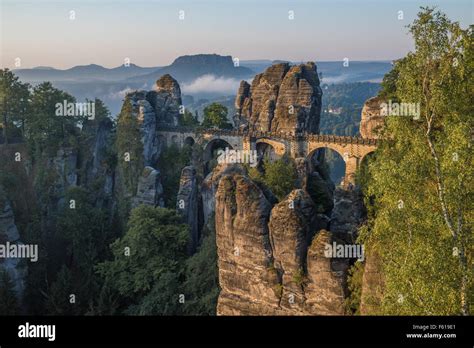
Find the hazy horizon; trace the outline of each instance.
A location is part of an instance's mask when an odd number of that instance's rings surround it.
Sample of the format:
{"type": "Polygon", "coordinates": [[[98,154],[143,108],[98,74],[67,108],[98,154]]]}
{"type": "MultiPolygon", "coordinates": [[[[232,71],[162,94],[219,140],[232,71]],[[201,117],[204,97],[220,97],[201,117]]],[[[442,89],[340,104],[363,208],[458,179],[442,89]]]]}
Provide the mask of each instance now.
{"type": "MultiPolygon", "coordinates": [[[[76,67],[95,65],[100,66],[107,69],[112,69],[117,68],[123,65],[123,64],[116,66],[106,66],[92,62],[88,64],[80,64],[62,68],[58,68],[53,66],[44,66],[44,65],[28,67],[23,67],[17,68],[13,67],[12,70],[31,69],[44,69],[67,70],[76,67]]],[[[388,63],[394,60],[355,60],[351,63],[388,63]]],[[[286,61],[283,59],[250,59],[242,60],[243,63],[250,62],[256,62],[260,61],[264,62],[267,61],[271,62],[276,61],[286,61]]],[[[339,63],[341,60],[317,60],[319,61],[312,60],[308,60],[303,62],[312,61],[316,63],[339,63]]],[[[165,67],[165,65],[147,66],[143,66],[133,63],[130,64],[135,65],[141,68],[158,68],[165,67]]],[[[209,55],[215,53],[196,53],[194,54],[188,54],[191,55],[209,55]]],[[[225,54],[221,56],[232,56],[229,54],[225,54]]],[[[301,63],[294,61],[287,61],[293,63],[301,63]]]]}
{"type": "Polygon", "coordinates": [[[464,28],[472,23],[472,2],[468,0],[400,1],[396,3],[386,0],[361,0],[356,2],[347,0],[282,0],[238,1],[197,0],[193,1],[179,0],[132,1],[128,0],[84,0],[80,1],[48,0],[0,0],[1,32],[1,50],[0,63],[2,68],[21,69],[41,66],[67,69],[73,66],[95,64],[110,68],[121,66],[128,57],[131,63],[143,67],[154,67],[170,65],[177,56],[212,53],[230,55],[241,60],[274,60],[330,62],[347,58],[351,61],[391,61],[405,55],[413,46],[406,26],[415,18],[420,6],[436,6],[452,20],[460,22],[464,28]],[[403,20],[398,19],[399,11],[403,11],[403,20]]]}

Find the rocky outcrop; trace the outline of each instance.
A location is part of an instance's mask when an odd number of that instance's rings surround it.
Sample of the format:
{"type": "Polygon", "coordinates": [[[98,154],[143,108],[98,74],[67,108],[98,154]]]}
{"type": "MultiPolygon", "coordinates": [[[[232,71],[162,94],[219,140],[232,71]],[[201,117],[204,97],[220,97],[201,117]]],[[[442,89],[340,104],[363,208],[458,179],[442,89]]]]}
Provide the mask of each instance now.
{"type": "Polygon", "coordinates": [[[346,293],[346,286],[347,272],[349,265],[348,260],[343,258],[330,258],[325,255],[325,247],[332,244],[335,240],[333,234],[325,230],[321,230],[313,240],[308,251],[307,262],[307,267],[308,281],[305,290],[307,294],[306,301],[306,310],[310,313],[321,315],[343,315],[345,312],[344,305],[346,293]]]}
{"type": "Polygon", "coordinates": [[[139,179],[136,196],[132,198],[132,208],[139,204],[163,205],[163,189],[160,180],[160,173],[156,166],[163,144],[161,144],[157,131],[158,127],[163,126],[177,126],[181,104],[182,104],[180,87],[177,81],[167,74],[160,77],[156,82],[154,90],[150,91],[135,91],[127,94],[127,98],[131,103],[134,116],[137,120],[140,127],[141,142],[143,146],[143,160],[144,168],[143,173],[139,179]]]}
{"type": "Polygon", "coordinates": [[[150,91],[147,95],[147,99],[155,110],[157,123],[159,125],[170,125],[177,126],[179,117],[180,106],[182,105],[181,92],[178,82],[167,73],[157,80],[154,91],[150,91]]]}
{"type": "Polygon", "coordinates": [[[221,315],[266,315],[275,314],[278,309],[280,300],[280,284],[276,270],[272,266],[272,254],[267,223],[270,215],[271,205],[257,186],[248,177],[238,174],[229,174],[220,179],[216,196],[216,236],[218,255],[219,281],[221,289],[218,301],[217,313],[221,315]]]}
{"type": "Polygon", "coordinates": [[[113,123],[111,119],[107,118],[102,118],[104,119],[85,122],[83,128],[83,132],[88,139],[87,146],[84,150],[82,156],[78,156],[82,159],[80,166],[85,169],[85,176],[79,180],[79,185],[84,186],[94,187],[97,199],[96,206],[100,208],[106,206],[111,212],[114,205],[113,193],[115,181],[114,170],[114,165],[110,155],[113,146],[113,123]]]}
{"type": "Polygon", "coordinates": [[[344,310],[345,280],[347,268],[347,261],[329,259],[323,254],[327,243],[332,242],[332,234],[328,232],[321,232],[313,238],[319,223],[314,204],[305,190],[297,189],[293,191],[282,201],[273,207],[260,188],[244,175],[234,173],[225,175],[220,180],[216,197],[216,232],[219,262],[219,281],[221,289],[217,311],[218,315],[319,315],[342,314],[344,310]]]}
{"type": "Polygon", "coordinates": [[[367,100],[364,104],[361,114],[360,129],[360,133],[363,138],[370,138],[375,139],[379,138],[379,133],[383,127],[384,123],[384,116],[382,115],[382,111],[381,104],[385,102],[382,98],[378,97],[374,97],[367,100]]]}
{"type": "MultiPolygon", "coordinates": [[[[16,225],[12,208],[10,203],[1,192],[0,193],[0,244],[5,245],[6,241],[12,244],[23,244],[20,239],[20,236],[16,225]]],[[[5,270],[8,274],[14,286],[14,290],[17,297],[21,304],[25,288],[25,284],[27,273],[27,266],[24,260],[20,258],[0,258],[0,270],[5,270]]],[[[3,189],[0,186],[0,191],[3,189]]]]}
{"type": "Polygon", "coordinates": [[[281,278],[281,298],[280,307],[284,310],[299,314],[305,314],[305,303],[307,295],[305,291],[306,258],[308,246],[311,241],[314,234],[314,225],[315,209],[314,204],[308,194],[300,188],[291,192],[284,200],[279,203],[272,209],[269,224],[271,246],[273,250],[274,266],[281,278]]]}
{"type": "Polygon", "coordinates": [[[41,158],[40,161],[42,161],[41,165],[45,170],[46,176],[34,176],[34,184],[36,191],[43,192],[42,187],[45,177],[48,177],[49,181],[49,189],[47,195],[47,199],[43,202],[45,203],[41,208],[45,214],[55,213],[64,207],[66,203],[66,195],[67,191],[70,187],[77,186],[78,182],[78,153],[76,150],[69,148],[61,148],[57,151],[55,156],[41,158]]]}
{"type": "Polygon", "coordinates": [[[84,165],[86,168],[86,181],[90,182],[98,176],[104,175],[107,171],[105,164],[107,160],[107,150],[113,145],[110,138],[113,128],[112,120],[108,118],[105,118],[97,122],[86,122],[83,127],[83,133],[91,136],[88,143],[90,150],[90,157],[84,165]]]}
{"type": "Polygon", "coordinates": [[[203,181],[201,188],[202,205],[204,222],[206,225],[210,217],[214,214],[215,210],[215,195],[216,195],[219,182],[223,175],[233,173],[245,174],[245,170],[239,165],[230,164],[226,164],[218,164],[206,177],[203,181]]]}
{"type": "Polygon", "coordinates": [[[163,195],[163,188],[161,182],[160,171],[148,166],[144,168],[141,176],[139,177],[137,191],[136,196],[133,197],[132,202],[132,208],[136,207],[141,204],[149,205],[154,206],[164,206],[163,195]]]}
{"type": "Polygon", "coordinates": [[[126,97],[131,103],[134,114],[140,126],[141,139],[143,146],[143,157],[145,166],[154,166],[160,154],[162,144],[160,144],[157,134],[157,127],[162,126],[177,126],[179,117],[181,104],[182,106],[181,91],[178,82],[169,75],[164,75],[157,80],[153,91],[145,91],[141,90],[128,93],[126,97]]]}
{"type": "Polygon", "coordinates": [[[199,201],[200,196],[199,193],[199,184],[196,169],[192,166],[188,166],[182,169],[179,190],[177,196],[177,202],[176,207],[178,212],[183,216],[185,221],[190,226],[190,241],[189,250],[192,254],[196,249],[198,245],[200,236],[199,235],[199,212],[201,211],[199,201]]]}
{"type": "Polygon", "coordinates": [[[334,192],[334,207],[331,214],[330,228],[332,233],[336,234],[340,238],[344,239],[348,242],[355,243],[357,236],[358,229],[365,220],[366,216],[365,208],[363,203],[362,194],[360,190],[356,188],[349,190],[341,187],[337,187],[334,192]]]}
{"type": "Polygon", "coordinates": [[[135,102],[132,101],[132,106],[137,113],[137,118],[139,122],[140,126],[141,141],[143,145],[143,158],[145,166],[149,165],[152,166],[158,160],[159,154],[159,146],[156,132],[157,122],[157,117],[155,111],[147,100],[140,99],[135,102]]]}
{"type": "Polygon", "coordinates": [[[246,127],[252,130],[283,132],[303,132],[318,133],[321,108],[321,99],[322,93],[319,82],[316,66],[313,62],[292,66],[288,63],[281,63],[273,65],[262,73],[255,76],[250,87],[244,80],[240,86],[235,102],[236,113],[234,120],[237,127],[246,127]]]}

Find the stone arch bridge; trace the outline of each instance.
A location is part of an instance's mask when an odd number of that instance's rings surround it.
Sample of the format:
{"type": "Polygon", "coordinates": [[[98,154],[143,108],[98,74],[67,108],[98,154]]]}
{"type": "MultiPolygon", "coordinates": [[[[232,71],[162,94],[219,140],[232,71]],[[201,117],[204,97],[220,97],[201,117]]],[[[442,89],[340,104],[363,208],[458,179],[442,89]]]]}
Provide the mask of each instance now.
{"type": "Polygon", "coordinates": [[[196,130],[181,127],[175,128],[160,128],[157,133],[162,143],[166,145],[175,144],[181,147],[188,144],[200,143],[204,148],[204,153],[211,151],[213,146],[216,142],[222,143],[235,150],[258,150],[263,147],[270,147],[277,158],[286,154],[293,158],[309,158],[319,149],[328,148],[337,152],[343,159],[345,163],[345,174],[343,185],[346,186],[355,183],[355,173],[365,156],[375,151],[379,142],[375,139],[369,139],[358,137],[327,135],[322,135],[303,133],[297,134],[278,132],[245,131],[237,130],[220,130],[216,129],[196,130]]]}

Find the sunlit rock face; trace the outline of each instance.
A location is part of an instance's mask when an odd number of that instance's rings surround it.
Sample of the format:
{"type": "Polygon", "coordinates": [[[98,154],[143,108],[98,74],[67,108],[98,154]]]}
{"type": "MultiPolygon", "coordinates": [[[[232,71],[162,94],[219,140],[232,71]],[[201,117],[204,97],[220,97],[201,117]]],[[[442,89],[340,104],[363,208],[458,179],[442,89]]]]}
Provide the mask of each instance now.
{"type": "Polygon", "coordinates": [[[364,104],[361,114],[360,129],[360,133],[363,138],[377,139],[379,136],[384,124],[384,118],[382,108],[382,104],[386,102],[379,97],[374,97],[367,100],[364,104]]]}
{"type": "Polygon", "coordinates": [[[310,196],[302,189],[293,190],[284,200],[273,206],[260,187],[244,174],[230,173],[222,176],[218,185],[215,204],[216,236],[218,251],[219,282],[221,289],[218,303],[217,314],[222,315],[328,315],[344,314],[344,294],[347,265],[347,261],[329,259],[324,255],[325,245],[331,243],[333,237],[330,232],[316,230],[322,223],[317,221],[320,217],[310,196]]]}
{"type": "Polygon", "coordinates": [[[321,102],[322,92],[316,66],[313,62],[292,66],[288,63],[274,64],[262,73],[255,76],[251,85],[242,80],[235,102],[237,112],[234,118],[234,122],[237,127],[247,128],[251,130],[298,133],[303,132],[318,133],[321,109],[321,102]]]}

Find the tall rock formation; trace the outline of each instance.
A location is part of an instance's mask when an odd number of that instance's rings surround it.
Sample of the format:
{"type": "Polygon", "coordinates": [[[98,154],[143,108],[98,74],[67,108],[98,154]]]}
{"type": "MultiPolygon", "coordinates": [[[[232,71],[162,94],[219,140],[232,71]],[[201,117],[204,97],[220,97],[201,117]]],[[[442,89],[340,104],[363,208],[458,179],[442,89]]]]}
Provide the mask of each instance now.
{"type": "Polygon", "coordinates": [[[274,266],[281,278],[281,307],[296,314],[304,314],[306,297],[304,280],[306,272],[306,258],[308,246],[311,242],[314,232],[315,206],[308,194],[300,188],[293,191],[283,200],[272,208],[269,224],[271,245],[273,249],[274,262],[274,266]]]}
{"type": "Polygon", "coordinates": [[[181,173],[179,190],[177,196],[176,210],[184,217],[185,222],[190,226],[190,241],[189,250],[192,254],[196,249],[198,245],[200,236],[199,233],[200,223],[199,212],[201,211],[200,202],[199,182],[196,169],[192,166],[186,166],[181,173]]]}
{"type": "Polygon", "coordinates": [[[343,258],[330,258],[325,255],[326,246],[331,244],[337,240],[332,233],[322,229],[313,239],[307,255],[307,268],[308,280],[305,291],[308,295],[306,299],[306,309],[309,313],[313,313],[319,315],[341,315],[345,314],[346,281],[349,264],[348,260],[343,258]]]}
{"type": "Polygon", "coordinates": [[[111,119],[106,117],[100,120],[87,121],[83,126],[82,133],[86,135],[87,142],[87,146],[83,149],[83,153],[80,157],[80,167],[84,169],[85,173],[83,177],[80,176],[79,185],[92,187],[96,188],[96,194],[97,198],[96,207],[107,207],[112,211],[115,203],[113,197],[113,193],[115,181],[114,165],[113,160],[110,159],[113,146],[113,133],[114,127],[111,119]]]}
{"type": "Polygon", "coordinates": [[[330,244],[332,236],[331,232],[319,232],[318,237],[313,237],[319,224],[314,203],[306,192],[300,189],[294,190],[282,201],[273,207],[262,190],[245,175],[233,173],[223,175],[219,182],[216,198],[216,232],[219,262],[219,281],[221,289],[217,311],[218,315],[335,315],[344,313],[345,280],[347,268],[347,261],[328,259],[324,254],[326,243],[330,244]]]}
{"type": "Polygon", "coordinates": [[[236,173],[244,175],[245,171],[241,166],[237,165],[228,164],[222,163],[224,164],[217,164],[213,171],[208,174],[204,180],[201,186],[202,206],[204,223],[207,224],[208,220],[215,212],[215,201],[218,185],[220,180],[225,174],[236,173]]]}
{"type": "MultiPolygon", "coordinates": [[[[177,126],[180,109],[182,103],[180,85],[169,75],[167,74],[160,77],[156,82],[154,90],[150,91],[136,91],[129,93],[126,97],[132,105],[133,115],[136,119],[139,125],[141,141],[143,148],[142,158],[144,167],[137,169],[142,173],[138,179],[138,183],[135,196],[132,199],[132,207],[142,204],[164,206],[163,189],[161,183],[160,173],[156,166],[163,146],[160,142],[157,132],[158,127],[163,126],[177,126]]],[[[122,182],[119,177],[117,182],[122,182]]]]}
{"type": "Polygon", "coordinates": [[[154,91],[150,91],[147,95],[148,100],[155,111],[157,123],[159,125],[168,125],[177,126],[178,124],[180,106],[182,105],[181,92],[178,82],[168,74],[166,74],[159,78],[156,83],[154,91]]]}
{"type": "Polygon", "coordinates": [[[278,309],[280,300],[279,293],[279,281],[277,272],[272,267],[272,254],[267,223],[270,215],[271,205],[257,185],[245,176],[238,174],[229,174],[220,179],[216,196],[216,237],[218,252],[219,282],[222,289],[218,300],[217,313],[221,315],[273,315],[278,309]]]}
{"type": "Polygon", "coordinates": [[[361,114],[360,129],[360,133],[363,138],[368,138],[375,139],[379,138],[379,133],[383,127],[384,123],[384,116],[382,115],[382,111],[381,104],[385,101],[379,97],[374,97],[367,100],[364,104],[361,114]]]}
{"type": "Polygon", "coordinates": [[[363,201],[361,189],[354,188],[350,190],[341,187],[337,187],[334,192],[334,207],[331,213],[331,223],[330,221],[331,230],[334,234],[348,242],[355,243],[357,236],[358,229],[365,220],[366,218],[366,213],[363,201]]]}
{"type": "Polygon", "coordinates": [[[163,193],[163,188],[161,182],[161,178],[160,171],[149,166],[144,168],[142,173],[138,180],[138,184],[137,189],[136,196],[133,197],[132,202],[132,208],[134,208],[141,204],[155,206],[164,206],[163,193]]]}
{"type": "Polygon", "coordinates": [[[288,63],[281,63],[273,65],[262,73],[255,76],[251,86],[246,82],[242,80],[235,102],[236,113],[234,120],[237,127],[247,127],[252,130],[296,133],[301,132],[318,133],[320,117],[322,92],[316,66],[313,62],[292,66],[288,63]]]}

